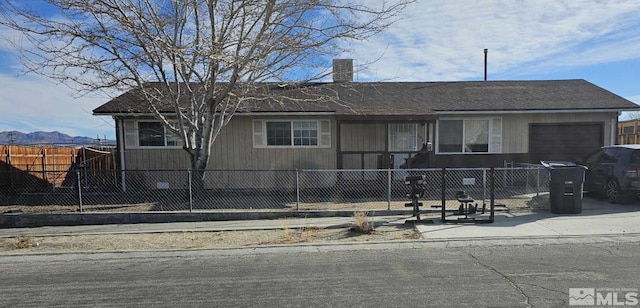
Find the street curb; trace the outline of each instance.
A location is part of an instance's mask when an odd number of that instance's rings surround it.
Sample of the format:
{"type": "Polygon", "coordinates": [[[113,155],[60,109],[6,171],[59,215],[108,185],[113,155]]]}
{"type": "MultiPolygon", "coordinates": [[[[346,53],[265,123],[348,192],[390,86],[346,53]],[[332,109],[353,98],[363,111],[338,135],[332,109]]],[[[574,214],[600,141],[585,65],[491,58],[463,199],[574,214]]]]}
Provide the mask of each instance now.
{"type": "MultiPolygon", "coordinates": [[[[258,220],[288,218],[315,218],[338,217],[353,217],[354,213],[364,210],[341,210],[339,211],[300,211],[296,212],[288,211],[242,212],[148,212],[122,213],[75,213],[53,214],[8,213],[0,215],[0,228],[28,228],[48,226],[68,226],[91,225],[124,224],[153,223],[190,222],[248,220],[258,220]]],[[[370,211],[365,210],[370,217],[381,216],[391,216],[412,215],[410,210],[392,210],[370,211]]]]}
{"type": "Polygon", "coordinates": [[[431,243],[444,242],[457,242],[480,241],[506,241],[515,240],[513,241],[522,240],[544,240],[567,239],[598,239],[620,237],[636,237],[640,238],[640,232],[634,232],[628,233],[609,233],[599,234],[569,235],[541,235],[519,236],[498,236],[476,237],[461,237],[439,238],[424,238],[419,241],[424,242],[431,243]]]}
{"type": "Polygon", "coordinates": [[[25,258],[60,257],[74,255],[89,257],[97,257],[101,259],[109,259],[115,256],[121,257],[125,255],[144,255],[156,257],[160,257],[164,254],[187,253],[191,254],[235,252],[246,252],[257,253],[261,251],[268,252],[281,249],[326,250],[346,249],[353,250],[368,250],[387,245],[409,245],[413,247],[460,248],[479,246],[472,243],[481,243],[496,242],[491,246],[532,245],[561,245],[569,243],[573,240],[586,239],[588,244],[607,243],[612,243],[614,239],[625,238],[636,238],[640,242],[640,233],[629,233],[627,234],[605,234],[583,235],[553,236],[527,236],[508,238],[457,238],[430,240],[426,239],[359,242],[332,242],[310,243],[282,244],[220,247],[199,249],[166,249],[132,250],[88,251],[42,252],[0,254],[0,260],[17,257],[19,261],[25,261],[25,258]]]}

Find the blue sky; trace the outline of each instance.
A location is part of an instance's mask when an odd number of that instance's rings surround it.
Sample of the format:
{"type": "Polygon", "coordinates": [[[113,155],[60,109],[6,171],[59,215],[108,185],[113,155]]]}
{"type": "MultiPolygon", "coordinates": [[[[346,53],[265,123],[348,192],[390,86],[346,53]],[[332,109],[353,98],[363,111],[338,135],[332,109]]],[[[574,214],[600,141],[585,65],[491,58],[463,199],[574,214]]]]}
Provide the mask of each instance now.
{"type": "MultiPolygon", "coordinates": [[[[357,81],[433,81],[482,80],[484,73],[484,48],[488,49],[488,80],[584,79],[632,101],[640,104],[640,1],[540,0],[418,0],[403,15],[401,19],[385,32],[368,41],[348,43],[351,51],[341,56],[355,59],[357,81]]],[[[50,81],[38,76],[21,74],[22,68],[12,55],[11,45],[0,39],[0,131],[17,130],[25,132],[38,131],[58,131],[75,136],[103,137],[114,138],[115,132],[111,118],[93,116],[90,111],[120,93],[103,93],[79,97],[68,86],[50,81]]],[[[16,38],[9,30],[0,28],[0,37],[16,38]]],[[[41,0],[26,0],[35,8],[42,8],[41,0]]]]}

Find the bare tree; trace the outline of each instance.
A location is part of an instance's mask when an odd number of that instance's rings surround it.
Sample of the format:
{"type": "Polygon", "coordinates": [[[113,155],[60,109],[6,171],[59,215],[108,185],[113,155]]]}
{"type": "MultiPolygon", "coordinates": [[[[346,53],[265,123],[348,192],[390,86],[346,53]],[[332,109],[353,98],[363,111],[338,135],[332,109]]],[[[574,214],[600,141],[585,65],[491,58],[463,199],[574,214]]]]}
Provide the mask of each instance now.
{"type": "Polygon", "coordinates": [[[0,0],[1,24],[22,34],[23,39],[15,44],[28,42],[30,47],[22,49],[21,59],[27,69],[60,81],[80,85],[84,91],[137,89],[155,117],[163,122],[166,128],[182,138],[184,149],[190,154],[192,170],[206,169],[214,140],[242,103],[256,98],[257,87],[264,81],[288,83],[292,81],[305,82],[321,79],[327,70],[320,69],[330,58],[344,51],[341,47],[346,40],[364,40],[382,31],[392,23],[412,0],[370,1],[371,5],[352,4],[359,1],[318,0],[45,0],[55,11],[55,15],[29,9],[29,2],[22,3],[11,0],[0,0]]]}

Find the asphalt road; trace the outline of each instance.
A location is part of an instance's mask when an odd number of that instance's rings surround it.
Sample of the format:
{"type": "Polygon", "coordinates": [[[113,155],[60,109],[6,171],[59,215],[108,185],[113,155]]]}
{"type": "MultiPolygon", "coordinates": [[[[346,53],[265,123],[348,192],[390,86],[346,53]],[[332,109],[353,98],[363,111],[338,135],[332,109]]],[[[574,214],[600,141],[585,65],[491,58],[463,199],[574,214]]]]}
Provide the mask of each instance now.
{"type": "Polygon", "coordinates": [[[551,307],[568,306],[569,288],[640,288],[640,245],[636,243],[613,243],[462,247],[454,248],[433,247],[423,243],[242,249],[163,252],[72,254],[37,256],[0,256],[0,307],[90,306],[198,307],[414,307],[421,306],[444,307],[551,307]]]}

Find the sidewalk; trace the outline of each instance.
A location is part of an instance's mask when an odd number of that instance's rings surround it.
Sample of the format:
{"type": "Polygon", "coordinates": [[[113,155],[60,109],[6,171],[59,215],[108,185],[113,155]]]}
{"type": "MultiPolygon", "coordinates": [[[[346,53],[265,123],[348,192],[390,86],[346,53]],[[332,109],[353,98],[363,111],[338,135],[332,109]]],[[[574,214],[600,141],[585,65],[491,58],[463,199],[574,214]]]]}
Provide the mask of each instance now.
{"type": "MultiPolygon", "coordinates": [[[[433,219],[434,224],[415,224],[417,229],[426,241],[460,240],[477,238],[496,239],[550,237],[601,235],[640,235],[640,204],[617,205],[585,197],[583,201],[583,210],[582,214],[564,215],[553,214],[548,211],[530,211],[510,213],[506,212],[496,212],[494,224],[441,224],[439,214],[422,214],[422,219],[433,219]]],[[[256,230],[311,227],[328,228],[349,227],[354,221],[354,217],[323,217],[321,218],[298,218],[196,222],[152,223],[108,225],[96,225],[0,229],[0,238],[24,236],[83,235],[141,233],[225,231],[240,230],[256,230]]],[[[379,216],[370,218],[375,225],[392,224],[402,224],[411,217],[403,215],[379,216]]]]}
{"type": "Polygon", "coordinates": [[[415,225],[425,240],[457,240],[475,238],[498,239],[582,236],[595,235],[629,235],[633,234],[640,235],[640,205],[615,205],[593,200],[585,200],[582,214],[564,215],[553,214],[547,211],[543,212],[497,213],[493,224],[441,224],[437,219],[433,225],[415,225]]]}

